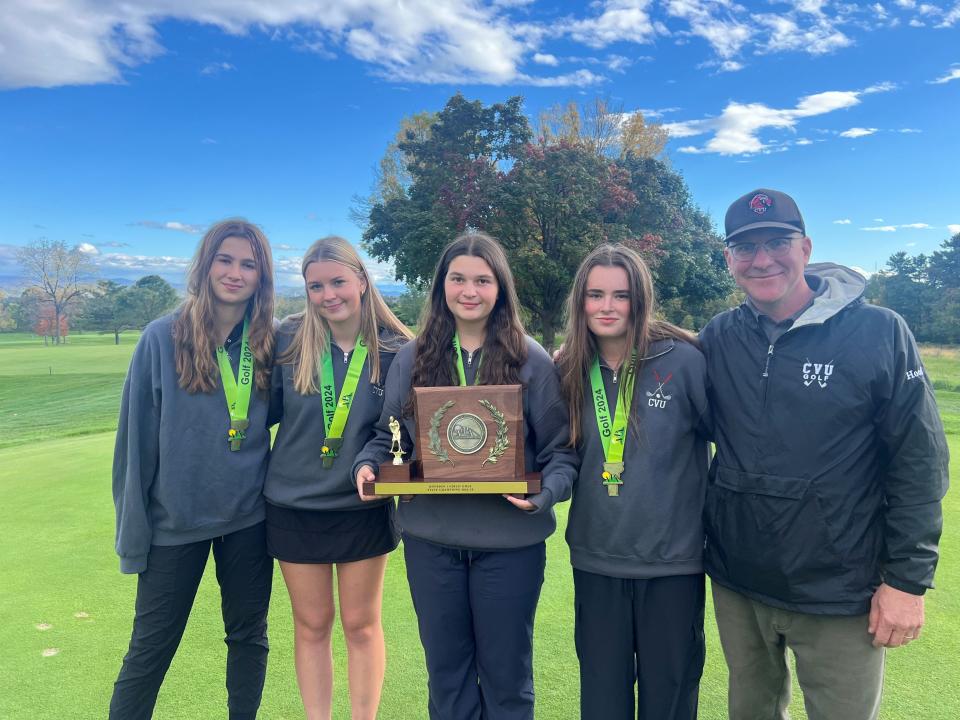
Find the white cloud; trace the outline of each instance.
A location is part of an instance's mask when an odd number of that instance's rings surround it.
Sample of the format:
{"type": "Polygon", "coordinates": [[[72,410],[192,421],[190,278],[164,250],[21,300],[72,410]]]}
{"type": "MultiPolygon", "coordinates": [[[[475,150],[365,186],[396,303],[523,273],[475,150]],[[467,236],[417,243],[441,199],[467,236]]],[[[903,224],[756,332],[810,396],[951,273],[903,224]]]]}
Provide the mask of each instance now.
{"type": "Polygon", "coordinates": [[[557,66],[560,62],[553,54],[535,53],[532,58],[535,63],[550,66],[557,66]]]}
{"type": "Polygon", "coordinates": [[[744,65],[739,62],[731,60],[727,60],[722,62],[718,68],[720,72],[735,72],[743,69],[744,65]]]}
{"type": "Polygon", "coordinates": [[[896,232],[896,226],[888,225],[883,226],[867,227],[863,227],[860,229],[864,231],[881,232],[896,232]]]}
{"type": "Polygon", "coordinates": [[[833,221],[833,224],[846,225],[852,224],[850,219],[839,219],[833,221]]]}
{"type": "Polygon", "coordinates": [[[944,75],[934,80],[928,82],[928,84],[944,84],[960,78],[960,65],[955,65],[944,75]]]}
{"type": "Polygon", "coordinates": [[[97,247],[92,244],[88,243],[80,243],[76,246],[76,250],[86,255],[98,255],[99,251],[97,247]]]}
{"type": "Polygon", "coordinates": [[[223,72],[231,71],[236,69],[235,66],[227,62],[214,62],[208,64],[201,69],[201,74],[206,75],[217,75],[223,72]]]}
{"type": "Polygon", "coordinates": [[[947,226],[948,231],[952,234],[955,234],[960,233],[960,224],[951,224],[947,226]]]}
{"type": "Polygon", "coordinates": [[[604,77],[593,73],[587,69],[582,69],[575,72],[552,77],[537,77],[524,74],[517,75],[516,80],[523,83],[537,87],[560,87],[569,86],[586,87],[602,83],[606,81],[604,77]]]}
{"type": "Polygon", "coordinates": [[[574,40],[591,47],[600,48],[618,42],[631,42],[643,44],[651,41],[655,35],[655,31],[648,10],[652,0],[606,0],[601,4],[602,12],[598,15],[587,19],[565,21],[558,26],[559,31],[570,36],[574,40]]]}
{"type": "Polygon", "coordinates": [[[917,223],[903,224],[899,225],[900,228],[915,229],[931,229],[930,225],[926,223],[921,223],[917,223]]]}
{"type": "Polygon", "coordinates": [[[879,130],[876,128],[867,128],[855,127],[839,133],[840,137],[849,138],[859,138],[875,134],[879,130]]]}
{"type": "Polygon", "coordinates": [[[340,49],[372,65],[377,72],[394,79],[415,82],[457,82],[465,79],[498,85],[514,80],[526,48],[517,27],[509,25],[504,9],[484,6],[472,0],[408,0],[402,4],[388,0],[344,3],[333,0],[275,0],[269,3],[251,2],[226,3],[221,0],[56,0],[4,0],[4,21],[0,26],[0,87],[10,88],[122,82],[122,70],[151,60],[164,52],[156,29],[165,19],[202,23],[235,35],[256,31],[302,44],[305,34],[313,38],[306,43],[328,54],[331,48],[340,49]]]}
{"type": "Polygon", "coordinates": [[[874,217],[873,222],[878,223],[884,223],[884,219],[882,218],[875,218],[874,217]]]}
{"type": "Polygon", "coordinates": [[[921,28],[926,27],[926,24],[922,21],[915,18],[909,19],[909,26],[915,28],[921,28]]]}
{"type": "Polygon", "coordinates": [[[895,4],[903,8],[908,9],[913,9],[916,5],[916,0],[895,0],[895,4]]]}
{"type": "Polygon", "coordinates": [[[160,222],[148,220],[141,220],[133,224],[154,229],[172,230],[192,234],[197,234],[203,231],[203,227],[195,225],[174,221],[160,222]]]}
{"type": "Polygon", "coordinates": [[[666,10],[669,15],[686,20],[690,27],[689,33],[705,39],[721,59],[728,59],[739,53],[741,49],[752,37],[754,33],[750,25],[739,22],[731,15],[727,8],[719,7],[726,3],[713,3],[708,0],[666,0],[666,10]],[[724,16],[717,18],[713,13],[724,16]]]}
{"type": "Polygon", "coordinates": [[[798,146],[803,146],[812,145],[813,141],[809,139],[805,138],[801,138],[793,142],[798,146]]]}
{"type": "Polygon", "coordinates": [[[942,21],[935,27],[939,28],[951,28],[960,18],[960,2],[957,2],[952,9],[945,14],[942,21]]]}
{"type": "Polygon", "coordinates": [[[800,98],[795,107],[782,109],[772,108],[760,103],[743,103],[732,101],[724,108],[720,116],[663,124],[673,138],[691,137],[710,133],[714,134],[701,149],[689,146],[680,149],[680,153],[705,152],[733,155],[773,151],[784,149],[779,145],[762,141],[757,134],[762,130],[768,128],[792,130],[800,119],[824,114],[858,105],[863,91],[828,91],[800,98]]]}
{"type": "Polygon", "coordinates": [[[922,133],[922,130],[914,128],[900,128],[897,132],[904,134],[913,134],[922,133]]]}

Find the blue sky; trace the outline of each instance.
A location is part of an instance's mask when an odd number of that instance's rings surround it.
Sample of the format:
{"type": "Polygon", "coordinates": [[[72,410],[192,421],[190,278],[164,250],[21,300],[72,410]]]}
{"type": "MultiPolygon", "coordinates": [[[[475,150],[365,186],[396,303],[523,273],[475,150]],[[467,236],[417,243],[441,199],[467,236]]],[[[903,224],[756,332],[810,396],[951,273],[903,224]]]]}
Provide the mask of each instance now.
{"type": "MultiPolygon", "coordinates": [[[[488,104],[521,94],[530,118],[554,104],[605,97],[628,112],[640,110],[672,131],[666,157],[685,177],[695,201],[720,224],[729,201],[758,186],[791,192],[804,213],[816,260],[832,260],[874,271],[893,251],[930,252],[959,228],[960,0],[847,3],[806,0],[736,3],[729,0],[612,0],[564,4],[529,1],[243,0],[5,0],[0,25],[0,280],[17,274],[15,248],[43,236],[87,250],[105,277],[135,277],[156,271],[173,280],[181,276],[204,227],[223,216],[242,215],[262,225],[274,244],[281,284],[296,284],[300,254],[313,239],[333,232],[358,242],[362,230],[348,219],[353,197],[370,192],[374,167],[405,115],[440,108],[455,91],[488,104]]],[[[389,266],[376,267],[381,282],[390,280],[389,266]]]]}

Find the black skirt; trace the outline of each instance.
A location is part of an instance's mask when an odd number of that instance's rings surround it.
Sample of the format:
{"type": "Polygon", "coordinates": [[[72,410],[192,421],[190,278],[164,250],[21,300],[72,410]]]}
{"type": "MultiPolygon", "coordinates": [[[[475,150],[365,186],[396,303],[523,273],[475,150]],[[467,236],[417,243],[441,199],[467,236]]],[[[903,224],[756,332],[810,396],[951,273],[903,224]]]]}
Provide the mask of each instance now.
{"type": "Polygon", "coordinates": [[[301,510],[282,507],[266,503],[266,539],[268,554],[280,561],[308,564],[327,564],[353,562],[389,553],[397,547],[400,538],[395,519],[395,503],[391,502],[356,510],[301,510]]]}

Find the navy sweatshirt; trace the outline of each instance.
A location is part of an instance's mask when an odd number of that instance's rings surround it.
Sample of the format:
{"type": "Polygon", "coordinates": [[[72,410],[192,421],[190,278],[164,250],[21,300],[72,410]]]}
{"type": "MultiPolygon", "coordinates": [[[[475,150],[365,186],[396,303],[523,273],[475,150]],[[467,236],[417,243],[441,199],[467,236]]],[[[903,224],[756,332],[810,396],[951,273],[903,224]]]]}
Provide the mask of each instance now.
{"type": "MultiPolygon", "coordinates": [[[[586,383],[581,410],[580,472],[574,491],[566,534],[572,565],[579,570],[613,577],[639,579],[703,572],[704,529],[702,520],[708,461],[707,441],[708,427],[705,360],[701,352],[688,343],[663,340],[651,344],[635,378],[631,417],[624,449],[624,470],[618,496],[610,497],[601,477],[605,457],[597,425],[590,383],[586,383]]],[[[619,382],[614,382],[612,370],[600,366],[612,418],[619,400],[619,382]]]]}
{"type": "MultiPolygon", "coordinates": [[[[557,372],[550,357],[536,341],[527,337],[528,359],[519,371],[523,394],[526,471],[542,473],[542,492],[528,498],[538,507],[535,511],[520,510],[499,495],[415,496],[411,501],[398,503],[398,517],[403,533],[444,546],[480,550],[501,550],[528,546],[544,541],[557,527],[552,505],[569,498],[577,467],[576,452],[569,447],[568,414],[560,394],[557,372]]],[[[388,426],[390,416],[400,418],[411,388],[411,377],[416,342],[411,340],[398,352],[387,377],[384,406],[374,437],[359,454],[354,465],[354,474],[361,465],[376,467],[390,458],[391,435],[388,426]]],[[[403,448],[412,448],[411,438],[415,436],[413,417],[406,417],[402,420],[403,448]]],[[[468,364],[466,351],[462,351],[467,382],[472,383],[478,364],[477,356],[468,364]]],[[[404,460],[417,459],[414,452],[404,460]]]]}

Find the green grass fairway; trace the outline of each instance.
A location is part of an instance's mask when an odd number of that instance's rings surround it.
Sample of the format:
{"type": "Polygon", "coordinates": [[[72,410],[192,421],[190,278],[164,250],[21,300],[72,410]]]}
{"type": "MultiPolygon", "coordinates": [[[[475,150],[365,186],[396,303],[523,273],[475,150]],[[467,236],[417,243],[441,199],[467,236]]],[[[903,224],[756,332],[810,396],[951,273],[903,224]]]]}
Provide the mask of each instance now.
{"type": "Polygon", "coordinates": [[[41,440],[103,432],[115,429],[122,385],[139,333],[121,334],[121,345],[115,345],[113,335],[70,335],[67,345],[46,346],[36,336],[17,333],[0,335],[0,448],[41,440]]]}
{"type": "MultiPolygon", "coordinates": [[[[117,348],[110,336],[74,336],[66,347],[45,347],[33,337],[0,335],[0,506],[5,511],[0,549],[0,606],[3,610],[0,631],[0,718],[6,720],[103,719],[130,633],[136,578],[120,575],[113,549],[113,510],[110,487],[113,436],[121,383],[136,337],[125,335],[117,348]]],[[[960,716],[960,528],[960,502],[955,491],[947,496],[938,589],[927,596],[927,623],[920,641],[888,654],[883,720],[954,720],[960,716]]],[[[567,505],[557,508],[561,527],[548,543],[547,577],[538,611],[535,654],[538,719],[569,720],[578,716],[578,668],[572,640],[572,581],[563,534],[567,505]]],[[[183,641],[164,684],[155,718],[189,720],[225,717],[224,654],[218,592],[210,563],[183,641]]],[[[403,720],[426,718],[426,680],[414,613],[405,580],[402,547],[389,559],[383,612],[389,659],[380,718],[403,720]]],[[[289,602],[280,574],[276,572],[270,619],[271,654],[261,716],[268,720],[303,717],[294,675],[292,625],[289,602]]],[[[943,389],[960,385],[960,356],[924,353],[932,379],[950,379],[936,391],[950,442],[952,478],[960,471],[960,391],[943,389]]],[[[726,718],[726,673],[708,600],[707,617],[707,664],[701,688],[700,717],[709,720],[726,718]]],[[[349,717],[342,634],[335,634],[335,655],[338,668],[334,718],[349,717]]],[[[792,717],[806,717],[796,695],[792,717]]]]}

